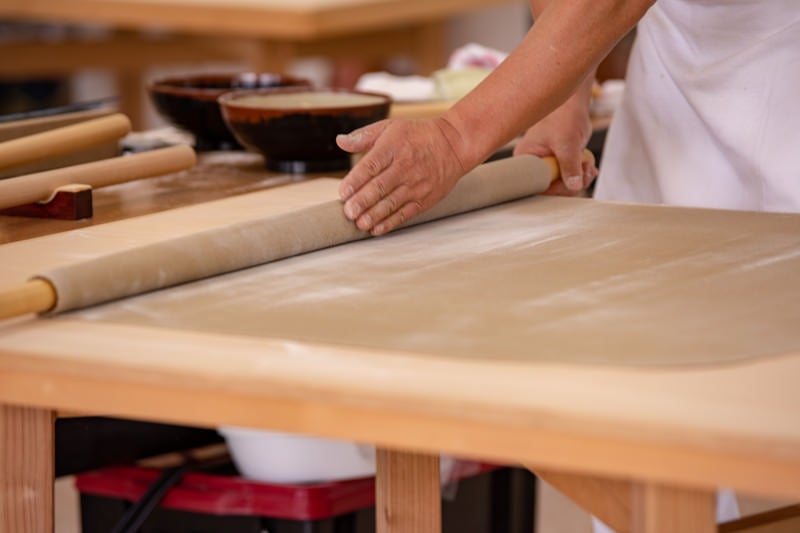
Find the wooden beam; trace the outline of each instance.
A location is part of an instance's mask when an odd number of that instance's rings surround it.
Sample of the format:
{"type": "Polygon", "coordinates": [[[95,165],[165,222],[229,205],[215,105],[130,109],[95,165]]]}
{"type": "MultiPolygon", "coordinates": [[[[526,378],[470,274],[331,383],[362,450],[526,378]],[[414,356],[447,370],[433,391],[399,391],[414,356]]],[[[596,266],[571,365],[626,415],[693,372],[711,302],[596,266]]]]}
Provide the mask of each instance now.
{"type": "Polygon", "coordinates": [[[548,483],[582,508],[599,519],[618,533],[628,533],[631,529],[632,483],[628,481],[616,480],[593,476],[536,469],[535,474],[542,480],[548,483]]]}
{"type": "Polygon", "coordinates": [[[191,14],[187,14],[187,1],[116,0],[112,2],[104,0],[73,0],[69,2],[58,0],[36,0],[2,8],[7,16],[23,19],[67,22],[108,24],[126,28],[157,27],[175,31],[292,40],[311,40],[323,37],[345,36],[355,32],[373,29],[386,29],[402,24],[412,24],[446,18],[495,5],[511,4],[511,0],[391,0],[373,1],[357,0],[333,2],[325,0],[297,3],[280,0],[255,2],[222,0],[216,1],[190,2],[191,14]]]}
{"type": "Polygon", "coordinates": [[[792,505],[744,517],[737,520],[720,524],[718,529],[719,533],[795,533],[800,531],[800,505],[792,505]]]}
{"type": "Polygon", "coordinates": [[[0,75],[8,77],[43,77],[71,73],[88,68],[107,68],[116,71],[141,71],[156,65],[162,65],[220,61],[241,61],[253,45],[252,41],[229,37],[210,38],[201,36],[181,35],[154,38],[134,32],[114,32],[105,37],[92,40],[69,39],[57,42],[21,41],[0,44],[4,59],[0,64],[0,75]]]}

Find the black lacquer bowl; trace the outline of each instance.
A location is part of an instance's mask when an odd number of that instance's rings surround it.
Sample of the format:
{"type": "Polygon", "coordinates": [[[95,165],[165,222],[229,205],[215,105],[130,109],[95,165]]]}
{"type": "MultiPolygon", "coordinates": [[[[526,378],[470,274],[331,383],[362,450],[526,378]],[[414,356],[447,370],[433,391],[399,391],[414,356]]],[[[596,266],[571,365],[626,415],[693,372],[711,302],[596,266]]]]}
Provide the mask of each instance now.
{"type": "Polygon", "coordinates": [[[220,96],[232,90],[245,89],[268,89],[288,87],[310,87],[310,82],[304,79],[269,73],[241,73],[239,74],[205,74],[169,77],[157,80],[148,85],[147,90],[158,112],[172,124],[193,134],[195,138],[195,149],[202,150],[242,149],[224,122],[217,100],[220,96]]]}
{"type": "Polygon", "coordinates": [[[264,155],[267,169],[276,171],[296,173],[346,170],[350,168],[350,155],[336,146],[336,136],[386,118],[389,112],[391,100],[388,96],[381,94],[347,90],[325,89],[302,89],[292,88],[269,91],[235,91],[224,94],[219,99],[224,119],[239,142],[246,147],[264,155]]]}

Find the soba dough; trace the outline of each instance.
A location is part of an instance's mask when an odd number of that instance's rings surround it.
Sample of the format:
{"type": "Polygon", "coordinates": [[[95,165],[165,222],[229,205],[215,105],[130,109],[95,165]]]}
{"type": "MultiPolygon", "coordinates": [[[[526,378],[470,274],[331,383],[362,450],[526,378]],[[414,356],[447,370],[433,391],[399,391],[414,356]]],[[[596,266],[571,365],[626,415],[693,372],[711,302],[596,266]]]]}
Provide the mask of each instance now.
{"type": "MultiPolygon", "coordinates": [[[[217,275],[368,237],[343,216],[341,203],[337,200],[331,201],[274,217],[226,226],[117,253],[41,273],[35,277],[47,279],[55,288],[58,296],[56,306],[51,312],[58,313],[217,275]]],[[[544,161],[532,156],[521,156],[483,165],[463,177],[447,197],[434,208],[410,221],[412,225],[543,192],[550,184],[550,172],[544,161]]]]}

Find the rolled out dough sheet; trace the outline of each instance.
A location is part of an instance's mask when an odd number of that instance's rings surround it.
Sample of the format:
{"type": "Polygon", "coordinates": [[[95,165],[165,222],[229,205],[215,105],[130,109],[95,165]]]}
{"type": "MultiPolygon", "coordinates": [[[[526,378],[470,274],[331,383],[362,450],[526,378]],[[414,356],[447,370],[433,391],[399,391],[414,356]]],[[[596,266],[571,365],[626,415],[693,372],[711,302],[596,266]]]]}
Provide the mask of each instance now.
{"type": "MultiPolygon", "coordinates": [[[[72,319],[280,339],[439,356],[504,361],[546,361],[632,365],[688,365],[729,363],[757,357],[800,351],[800,275],[800,236],[798,216],[611,204],[587,200],[536,197],[400,231],[386,237],[348,244],[66,315],[72,319]]],[[[213,204],[197,209],[213,213],[213,204]]]]}
{"type": "MultiPolygon", "coordinates": [[[[54,287],[57,297],[52,313],[60,313],[231,272],[345,243],[368,238],[369,234],[360,230],[344,216],[341,202],[334,194],[329,200],[275,216],[269,214],[235,224],[229,223],[173,239],[164,239],[131,249],[103,255],[64,267],[36,272],[34,276],[44,278],[54,287]]],[[[541,159],[531,156],[521,156],[484,164],[466,174],[445,198],[427,211],[408,221],[404,225],[413,225],[537,194],[546,190],[551,181],[549,168],[541,159]]]]}

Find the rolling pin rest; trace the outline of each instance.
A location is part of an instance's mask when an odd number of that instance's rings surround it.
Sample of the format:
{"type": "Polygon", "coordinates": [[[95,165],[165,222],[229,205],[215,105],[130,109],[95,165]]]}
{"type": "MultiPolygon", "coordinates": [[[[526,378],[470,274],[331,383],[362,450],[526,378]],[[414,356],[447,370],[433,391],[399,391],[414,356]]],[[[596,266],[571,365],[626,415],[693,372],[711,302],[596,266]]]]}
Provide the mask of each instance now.
{"type": "Polygon", "coordinates": [[[91,218],[93,214],[93,200],[92,187],[84,184],[71,184],[57,187],[49,199],[41,202],[34,202],[4,209],[0,209],[0,215],[58,219],[59,220],[75,220],[91,218]]]}

